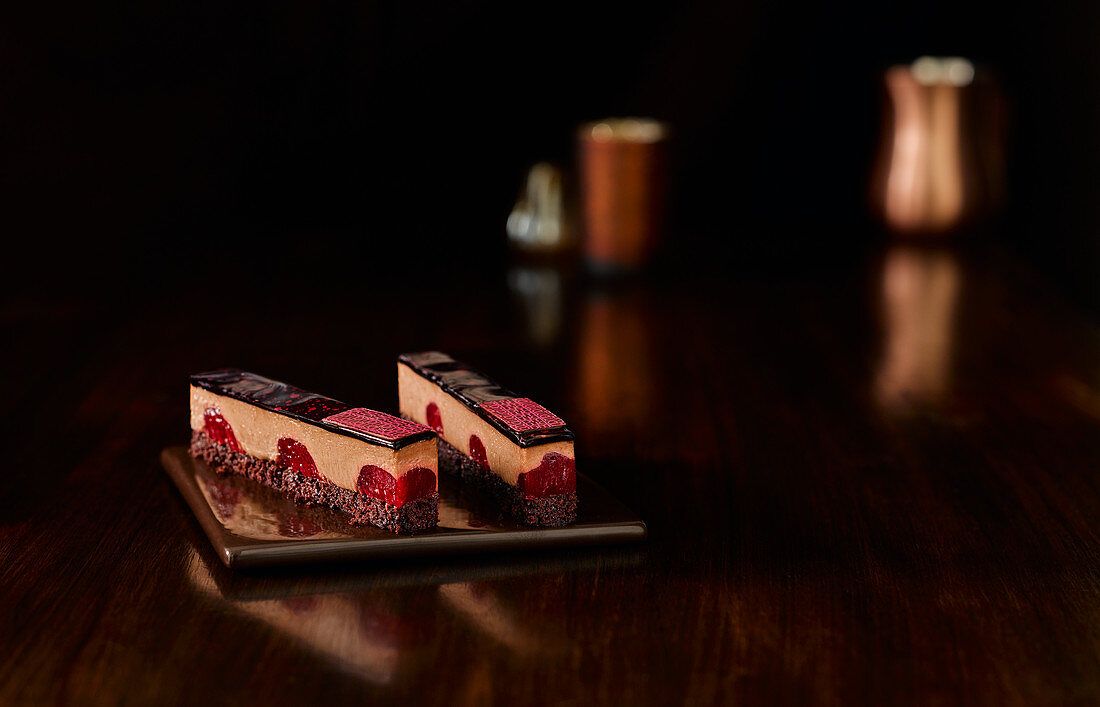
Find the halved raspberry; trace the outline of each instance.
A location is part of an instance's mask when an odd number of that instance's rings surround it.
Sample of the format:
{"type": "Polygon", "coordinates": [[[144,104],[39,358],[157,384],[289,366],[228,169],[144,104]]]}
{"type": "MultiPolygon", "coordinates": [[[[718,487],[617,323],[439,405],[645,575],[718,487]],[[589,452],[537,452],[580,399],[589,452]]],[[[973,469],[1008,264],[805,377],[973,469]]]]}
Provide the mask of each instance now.
{"type": "Polygon", "coordinates": [[[576,487],[575,460],[558,453],[550,453],[543,456],[539,466],[530,471],[519,474],[517,485],[527,498],[538,498],[555,495],[575,493],[576,487]]]}
{"type": "Polygon", "coordinates": [[[438,407],[434,402],[428,404],[426,410],[426,419],[428,426],[432,428],[438,435],[443,435],[443,425],[440,412],[438,407]]]}
{"type": "Polygon", "coordinates": [[[480,438],[476,434],[470,436],[468,443],[469,451],[469,456],[485,470],[489,472],[490,466],[487,459],[486,450],[480,438]]]}
{"type": "Polygon", "coordinates": [[[204,412],[204,422],[203,433],[216,444],[225,446],[234,451],[241,452],[242,450],[231,427],[218,408],[207,408],[204,412]]]}
{"type": "Polygon", "coordinates": [[[397,488],[396,480],[382,468],[374,465],[365,465],[360,471],[357,481],[357,489],[361,494],[384,501],[396,506],[397,488]]]}
{"type": "Polygon", "coordinates": [[[278,453],[276,459],[276,464],[289,468],[307,477],[324,481],[324,476],[319,472],[311,455],[305,445],[292,438],[284,437],[278,440],[278,453]]]}
{"type": "Polygon", "coordinates": [[[436,474],[429,469],[422,467],[416,467],[405,472],[398,481],[398,491],[403,503],[419,499],[430,495],[436,492],[436,474]]]}
{"type": "Polygon", "coordinates": [[[432,494],[436,489],[436,478],[434,472],[426,468],[418,467],[410,470],[397,479],[378,466],[366,465],[361,469],[357,482],[357,489],[361,494],[381,500],[395,507],[401,507],[407,502],[432,494]]]}

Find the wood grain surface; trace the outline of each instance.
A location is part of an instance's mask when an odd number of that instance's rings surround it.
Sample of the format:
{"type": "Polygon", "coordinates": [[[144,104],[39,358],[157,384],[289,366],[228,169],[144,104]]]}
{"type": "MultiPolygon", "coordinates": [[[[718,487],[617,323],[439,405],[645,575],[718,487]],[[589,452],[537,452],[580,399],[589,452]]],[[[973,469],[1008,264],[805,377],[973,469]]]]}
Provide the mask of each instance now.
{"type": "Polygon", "coordinates": [[[839,270],[745,278],[671,279],[606,287],[548,270],[488,273],[476,286],[457,278],[394,291],[349,282],[351,296],[335,297],[208,283],[144,294],[26,295],[5,302],[1,317],[9,338],[0,504],[0,704],[679,704],[1096,704],[1100,696],[1100,331],[1002,254],[893,248],[839,270]],[[578,466],[648,522],[645,546],[369,563],[269,572],[232,572],[221,565],[156,459],[163,447],[187,442],[186,374],[225,365],[250,369],[357,404],[393,409],[397,352],[444,348],[564,416],[577,433],[578,466]]]}

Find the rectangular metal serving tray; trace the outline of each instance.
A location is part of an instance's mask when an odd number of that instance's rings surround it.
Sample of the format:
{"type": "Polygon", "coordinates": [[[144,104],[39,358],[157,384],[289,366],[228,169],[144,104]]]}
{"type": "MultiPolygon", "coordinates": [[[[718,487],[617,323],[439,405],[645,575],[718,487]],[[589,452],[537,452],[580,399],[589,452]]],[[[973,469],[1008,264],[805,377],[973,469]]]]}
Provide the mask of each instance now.
{"type": "Polygon", "coordinates": [[[411,535],[399,535],[374,527],[351,527],[344,514],[326,507],[300,505],[283,494],[240,476],[215,474],[204,461],[193,459],[183,446],[164,449],[160,459],[222,561],[229,567],[265,567],[312,563],[466,553],[481,553],[553,547],[643,542],[648,534],[645,523],[605,490],[581,474],[577,474],[578,514],[575,524],[560,528],[531,528],[513,523],[476,490],[467,489],[446,474],[440,475],[440,525],[435,529],[411,535]]]}

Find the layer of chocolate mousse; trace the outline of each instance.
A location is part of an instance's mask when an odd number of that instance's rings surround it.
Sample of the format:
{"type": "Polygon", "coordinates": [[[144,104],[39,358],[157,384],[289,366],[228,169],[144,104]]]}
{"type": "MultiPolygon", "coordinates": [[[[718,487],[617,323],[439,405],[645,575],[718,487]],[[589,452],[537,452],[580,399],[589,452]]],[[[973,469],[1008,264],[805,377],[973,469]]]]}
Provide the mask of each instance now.
{"type": "Polygon", "coordinates": [[[349,512],[351,524],[372,524],[402,533],[434,527],[437,521],[438,493],[437,436],[425,426],[381,412],[359,408],[235,368],[191,376],[190,400],[193,455],[204,459],[220,473],[238,473],[294,495],[299,500],[320,503],[349,512]]]}
{"type": "Polygon", "coordinates": [[[532,400],[519,397],[487,377],[441,352],[402,354],[397,360],[400,409],[403,416],[432,428],[447,444],[440,444],[440,468],[489,490],[517,521],[532,525],[565,525],[575,520],[576,490],[574,436],[562,419],[532,400]]]}

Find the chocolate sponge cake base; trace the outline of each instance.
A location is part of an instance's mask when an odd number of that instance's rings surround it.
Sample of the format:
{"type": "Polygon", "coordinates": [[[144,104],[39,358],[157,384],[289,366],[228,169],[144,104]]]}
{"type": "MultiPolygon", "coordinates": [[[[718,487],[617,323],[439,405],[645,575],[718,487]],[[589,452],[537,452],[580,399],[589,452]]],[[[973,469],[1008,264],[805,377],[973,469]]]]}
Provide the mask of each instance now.
{"type": "Polygon", "coordinates": [[[460,478],[465,483],[476,486],[492,496],[497,503],[517,522],[532,526],[557,527],[568,525],[576,521],[577,497],[575,493],[550,496],[542,498],[526,498],[520,489],[507,483],[494,473],[481,467],[478,463],[441,439],[438,443],[439,470],[460,478]]]}
{"type": "Polygon", "coordinates": [[[434,528],[438,522],[438,494],[406,503],[399,508],[321,480],[313,479],[268,460],[259,459],[214,443],[202,431],[193,431],[189,450],[191,455],[204,461],[219,474],[237,474],[287,494],[299,502],[324,505],[348,513],[350,525],[360,526],[371,525],[399,533],[410,533],[434,528]]]}

